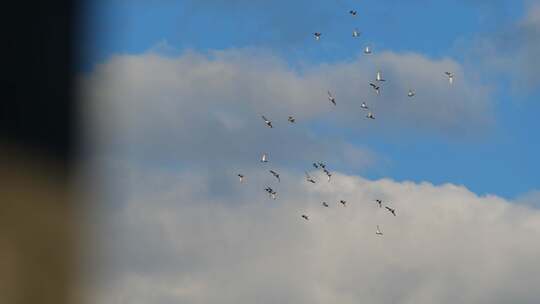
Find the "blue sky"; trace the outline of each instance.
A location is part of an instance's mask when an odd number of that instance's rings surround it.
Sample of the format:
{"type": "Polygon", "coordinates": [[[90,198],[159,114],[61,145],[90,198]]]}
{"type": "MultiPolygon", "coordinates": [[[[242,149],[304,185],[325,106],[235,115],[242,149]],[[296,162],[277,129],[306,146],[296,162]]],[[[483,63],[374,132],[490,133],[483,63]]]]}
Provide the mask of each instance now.
{"type": "MultiPolygon", "coordinates": [[[[371,44],[376,51],[413,52],[435,59],[452,58],[476,73],[474,79],[490,88],[494,106],[495,124],[480,136],[470,137],[466,134],[445,136],[429,131],[370,133],[359,134],[336,128],[339,138],[372,150],[382,161],[359,173],[371,179],[388,177],[398,180],[429,181],[436,184],[448,182],[465,186],[477,194],[495,194],[509,199],[540,188],[540,143],[536,134],[540,127],[540,115],[539,91],[534,88],[517,93],[507,72],[499,71],[493,73],[479,64],[474,54],[475,42],[479,39],[487,39],[522,20],[528,6],[520,1],[425,1],[347,1],[343,0],[323,1],[209,1],[128,1],[116,0],[111,1],[95,1],[89,6],[83,43],[84,55],[81,60],[81,72],[87,73],[100,63],[104,63],[114,55],[141,54],[164,42],[178,54],[188,50],[205,53],[210,51],[240,48],[258,48],[263,49],[286,61],[293,69],[324,63],[345,62],[354,59],[365,42],[371,44]],[[362,44],[349,37],[354,26],[362,31],[362,44]],[[321,43],[316,44],[310,35],[315,31],[323,32],[321,43]],[[349,9],[358,9],[358,17],[352,18],[347,13],[349,9]]],[[[315,124],[313,132],[330,132],[333,130],[318,130],[315,124]]]]}

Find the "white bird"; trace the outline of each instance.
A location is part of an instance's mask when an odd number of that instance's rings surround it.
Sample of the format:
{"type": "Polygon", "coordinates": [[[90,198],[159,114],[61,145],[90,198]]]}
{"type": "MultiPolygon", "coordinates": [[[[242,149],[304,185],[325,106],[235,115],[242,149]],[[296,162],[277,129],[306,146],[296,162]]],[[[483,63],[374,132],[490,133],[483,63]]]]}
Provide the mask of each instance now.
{"type": "Polygon", "coordinates": [[[263,153],[261,158],[261,162],[268,162],[268,155],[265,153],[263,153]]]}
{"type": "Polygon", "coordinates": [[[354,16],[358,15],[357,14],[357,11],[355,10],[350,10],[349,13],[354,16]]]}
{"type": "Polygon", "coordinates": [[[370,119],[375,119],[375,118],[372,112],[369,112],[366,117],[370,119]]]}
{"type": "Polygon", "coordinates": [[[275,191],[271,193],[271,198],[275,200],[276,198],[277,193],[275,191]]]}
{"type": "Polygon", "coordinates": [[[238,174],[239,179],[240,183],[242,183],[244,178],[244,175],[242,174],[238,174]]]}
{"type": "Polygon", "coordinates": [[[322,34],[319,32],[315,32],[314,34],[315,38],[317,41],[321,39],[320,38],[322,34]]]}
{"type": "Polygon", "coordinates": [[[382,78],[382,74],[379,70],[376,75],[376,81],[384,81],[386,80],[382,78]]]}
{"type": "Polygon", "coordinates": [[[329,101],[331,101],[335,106],[336,104],[335,97],[332,95],[330,91],[326,92],[328,93],[328,97],[329,101]]]}
{"type": "Polygon", "coordinates": [[[303,214],[300,216],[306,220],[309,220],[308,216],[304,214],[303,214]]]}
{"type": "Polygon", "coordinates": [[[288,121],[291,123],[295,123],[295,118],[292,116],[288,116],[288,121]]]}
{"type": "Polygon", "coordinates": [[[280,182],[280,178],[278,173],[272,170],[269,170],[269,171],[273,176],[277,178],[278,182],[280,182]]]}
{"type": "Polygon", "coordinates": [[[372,52],[370,46],[366,46],[364,50],[364,54],[368,55],[371,54],[372,54],[372,52]]]}
{"type": "Polygon", "coordinates": [[[383,235],[383,234],[380,230],[379,225],[377,225],[377,227],[376,234],[379,235],[383,235]]]}
{"type": "Polygon", "coordinates": [[[449,83],[452,84],[453,84],[454,77],[454,73],[446,71],[445,74],[448,78],[449,83]]]}
{"type": "Polygon", "coordinates": [[[265,123],[268,127],[273,128],[272,124],[273,123],[269,120],[263,115],[264,116],[261,116],[265,123]]]}
{"type": "Polygon", "coordinates": [[[373,88],[376,92],[377,95],[381,94],[380,93],[380,87],[372,83],[370,83],[370,86],[373,87],[373,88]]]}
{"type": "Polygon", "coordinates": [[[407,95],[409,96],[407,97],[411,97],[415,96],[415,91],[413,90],[409,90],[407,95]]]}
{"type": "Polygon", "coordinates": [[[355,28],[352,33],[352,37],[358,37],[360,36],[360,32],[359,30],[355,28]]]}
{"type": "Polygon", "coordinates": [[[322,205],[325,207],[329,207],[329,206],[326,202],[322,202],[322,205]]]}
{"type": "Polygon", "coordinates": [[[312,183],[316,183],[314,179],[307,173],[307,171],[305,172],[306,178],[307,181],[312,183]]]}
{"type": "Polygon", "coordinates": [[[361,107],[363,109],[367,110],[368,108],[367,104],[364,102],[362,102],[361,107]]]}
{"type": "Polygon", "coordinates": [[[323,169],[323,170],[327,176],[328,178],[328,183],[330,180],[332,175],[327,169],[323,169]]]}

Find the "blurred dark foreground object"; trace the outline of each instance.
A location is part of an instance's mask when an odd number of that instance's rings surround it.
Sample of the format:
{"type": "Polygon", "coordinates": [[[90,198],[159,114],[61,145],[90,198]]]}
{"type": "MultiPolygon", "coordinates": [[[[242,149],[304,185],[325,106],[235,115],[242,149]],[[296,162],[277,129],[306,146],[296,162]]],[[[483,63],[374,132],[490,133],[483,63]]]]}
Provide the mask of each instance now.
{"type": "Polygon", "coordinates": [[[1,78],[2,86],[2,96],[0,100],[0,304],[56,304],[79,303],[74,296],[78,286],[78,245],[76,240],[80,239],[80,224],[75,220],[76,208],[73,190],[74,165],[77,161],[77,138],[79,131],[76,126],[77,107],[74,97],[74,79],[76,48],[75,34],[80,30],[78,22],[79,5],[69,0],[36,2],[12,1],[2,11],[2,39],[3,50],[7,50],[3,57],[1,78]]]}

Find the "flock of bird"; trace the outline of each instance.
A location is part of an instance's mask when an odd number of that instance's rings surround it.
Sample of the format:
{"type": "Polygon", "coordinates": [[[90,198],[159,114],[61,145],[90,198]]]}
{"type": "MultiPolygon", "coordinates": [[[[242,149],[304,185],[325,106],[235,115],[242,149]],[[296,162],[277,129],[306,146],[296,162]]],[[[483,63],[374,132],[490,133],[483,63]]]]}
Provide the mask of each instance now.
{"type": "MultiPolygon", "coordinates": [[[[376,73],[374,81],[369,83],[377,96],[381,94],[382,84],[386,82],[381,71],[380,70],[376,73]]],[[[321,169],[327,177],[329,183],[331,180],[332,174],[327,168],[326,164],[322,162],[315,162],[312,164],[315,169],[321,169]]],[[[362,109],[369,112],[365,115],[369,119],[375,119],[375,116],[368,105],[363,101],[360,106],[362,109]]],[[[277,199],[277,192],[269,186],[264,189],[266,191],[271,199],[277,199]]],[[[336,98],[329,89],[327,95],[328,100],[335,106],[337,106],[336,98]]],[[[444,73],[450,85],[452,85],[454,80],[454,73],[446,71],[444,73]]],[[[308,183],[316,184],[316,180],[305,170],[305,178],[308,183]]],[[[273,128],[272,121],[265,116],[261,116],[267,128],[273,128]]],[[[262,153],[260,161],[262,163],[269,163],[268,153],[262,153]]],[[[386,204],[384,207],[388,212],[394,216],[396,216],[396,210],[386,204]]],[[[372,55],[372,48],[368,45],[364,47],[363,53],[366,55],[372,55]]],[[[269,170],[269,173],[280,182],[280,174],[274,170],[269,170]]],[[[356,28],[353,28],[352,37],[356,38],[360,36],[361,32],[356,28]]],[[[322,33],[320,32],[313,33],[315,41],[319,41],[322,37],[322,33]]],[[[415,90],[409,89],[406,95],[410,98],[414,97],[416,94],[415,90]]],[[[383,233],[377,224],[375,234],[379,236],[383,236],[383,233]]],[[[375,199],[374,201],[381,209],[383,206],[383,201],[379,199],[375,199]]],[[[297,120],[292,116],[288,116],[288,122],[294,124],[297,120]]],[[[240,183],[243,183],[245,179],[244,175],[239,173],[238,175],[240,183]]],[[[306,214],[301,214],[301,218],[309,222],[309,216],[306,214]]],[[[349,14],[354,17],[358,15],[356,10],[350,10],[349,14]]],[[[327,202],[323,201],[322,206],[326,208],[331,207],[327,202]]],[[[347,203],[345,200],[340,200],[339,202],[344,208],[347,203]]]]}

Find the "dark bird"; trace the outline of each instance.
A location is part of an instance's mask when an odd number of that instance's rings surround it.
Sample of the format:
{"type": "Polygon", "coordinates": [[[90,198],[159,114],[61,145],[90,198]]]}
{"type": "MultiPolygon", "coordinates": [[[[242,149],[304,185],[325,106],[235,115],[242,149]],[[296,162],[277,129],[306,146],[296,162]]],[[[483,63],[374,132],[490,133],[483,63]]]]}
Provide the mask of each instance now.
{"type": "Polygon", "coordinates": [[[244,178],[244,175],[240,174],[238,174],[239,179],[240,183],[242,183],[244,178]]]}
{"type": "Polygon", "coordinates": [[[315,40],[318,40],[316,41],[320,40],[320,38],[322,34],[319,32],[315,32],[313,35],[315,36],[315,40]]]}
{"type": "Polygon", "coordinates": [[[272,124],[273,123],[264,116],[261,116],[265,123],[268,127],[273,128],[272,124]]]}
{"type": "Polygon", "coordinates": [[[330,91],[326,92],[328,93],[328,97],[329,101],[331,101],[335,106],[336,104],[335,97],[332,95],[330,91]]]}
{"type": "Polygon", "coordinates": [[[317,169],[320,167],[316,164],[318,163],[313,163],[313,166],[317,169]]]}
{"type": "Polygon", "coordinates": [[[380,93],[380,86],[378,86],[372,83],[370,83],[370,86],[375,90],[377,95],[381,94],[380,93]]]}
{"type": "Polygon", "coordinates": [[[357,11],[355,10],[350,10],[349,12],[352,16],[356,16],[357,15],[357,11]]]}
{"type": "Polygon", "coordinates": [[[346,201],[342,200],[340,200],[340,203],[343,204],[344,207],[346,205],[346,201]]]}
{"type": "Polygon", "coordinates": [[[322,162],[318,162],[318,164],[321,168],[325,169],[323,168],[326,168],[326,164],[325,164],[322,162]]]}
{"type": "Polygon", "coordinates": [[[308,216],[304,214],[303,214],[300,216],[306,220],[309,220],[308,216]]]}
{"type": "Polygon", "coordinates": [[[377,204],[378,202],[379,208],[382,208],[382,201],[379,199],[374,200],[376,201],[377,204]]]}
{"type": "Polygon", "coordinates": [[[315,183],[315,180],[306,172],[305,171],[306,177],[306,179],[308,182],[315,183]]]}
{"type": "Polygon", "coordinates": [[[387,206],[384,207],[395,216],[396,216],[395,211],[395,209],[393,209],[387,206]]]}
{"type": "Polygon", "coordinates": [[[329,206],[326,202],[322,202],[322,205],[325,207],[329,207],[329,206]]]}
{"type": "Polygon", "coordinates": [[[269,171],[273,176],[277,178],[278,182],[280,182],[280,178],[278,173],[272,170],[269,170],[269,171]]]}
{"type": "Polygon", "coordinates": [[[291,123],[295,123],[295,118],[292,116],[288,116],[288,121],[291,123]]]}

